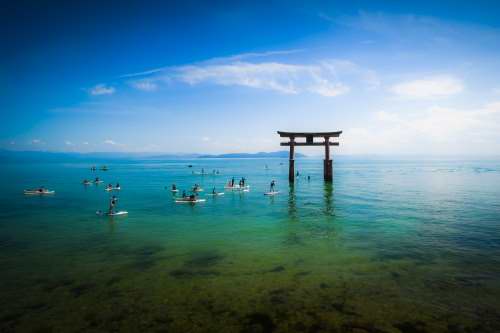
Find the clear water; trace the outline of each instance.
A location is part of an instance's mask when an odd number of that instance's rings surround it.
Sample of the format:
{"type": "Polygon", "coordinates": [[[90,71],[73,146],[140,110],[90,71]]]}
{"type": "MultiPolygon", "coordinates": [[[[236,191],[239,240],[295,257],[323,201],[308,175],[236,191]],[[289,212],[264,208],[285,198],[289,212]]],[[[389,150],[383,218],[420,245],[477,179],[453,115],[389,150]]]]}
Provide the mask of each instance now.
{"type": "Polygon", "coordinates": [[[93,173],[89,169],[90,163],[15,164],[7,163],[0,167],[4,180],[0,194],[0,331],[39,332],[169,331],[184,332],[492,332],[500,332],[500,161],[413,161],[340,159],[334,163],[334,186],[323,184],[321,160],[303,159],[296,162],[301,175],[293,188],[288,185],[286,159],[199,160],[185,161],[109,162],[110,171],[93,173]],[[175,183],[183,190],[198,182],[207,191],[215,185],[219,191],[231,176],[245,176],[252,189],[249,193],[231,192],[196,205],[174,203],[171,191],[164,187],[175,183]],[[97,217],[96,210],[107,208],[109,195],[103,185],[83,187],[80,182],[97,174],[106,182],[121,183],[118,208],[131,212],[128,217],[97,217]],[[24,197],[22,189],[42,185],[57,191],[53,197],[24,197]],[[271,179],[276,179],[281,193],[274,197],[264,197],[271,179]],[[203,168],[207,171],[220,169],[220,176],[190,174],[203,168]]]}

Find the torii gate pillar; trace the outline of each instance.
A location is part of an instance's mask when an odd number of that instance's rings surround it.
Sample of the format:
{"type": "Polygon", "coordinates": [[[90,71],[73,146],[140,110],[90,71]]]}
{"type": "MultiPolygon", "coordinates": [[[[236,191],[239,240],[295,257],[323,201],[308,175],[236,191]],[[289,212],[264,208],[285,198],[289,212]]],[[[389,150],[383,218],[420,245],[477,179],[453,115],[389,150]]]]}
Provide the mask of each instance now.
{"type": "Polygon", "coordinates": [[[289,142],[281,142],[280,146],[290,146],[289,165],[289,180],[292,184],[295,180],[294,158],[295,150],[295,146],[325,146],[324,172],[324,180],[331,183],[333,179],[333,163],[330,157],[330,146],[338,146],[339,142],[330,141],[330,138],[338,138],[343,131],[329,132],[286,132],[278,131],[279,136],[289,138],[289,142]],[[296,142],[294,138],[301,137],[306,138],[306,142],[296,142]],[[324,142],[314,142],[314,137],[324,137],[324,142]]]}

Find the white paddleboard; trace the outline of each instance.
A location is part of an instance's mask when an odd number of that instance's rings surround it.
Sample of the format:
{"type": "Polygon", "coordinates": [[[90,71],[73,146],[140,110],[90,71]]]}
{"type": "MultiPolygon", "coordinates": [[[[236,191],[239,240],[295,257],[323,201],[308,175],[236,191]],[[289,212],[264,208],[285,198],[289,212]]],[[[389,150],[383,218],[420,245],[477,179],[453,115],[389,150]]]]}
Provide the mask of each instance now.
{"type": "Polygon", "coordinates": [[[116,188],[118,187],[114,187],[112,188],[106,188],[105,191],[116,191],[114,190],[118,191],[121,190],[121,187],[116,188]]]}
{"type": "Polygon", "coordinates": [[[47,190],[42,192],[35,190],[24,190],[24,194],[27,195],[48,195],[53,194],[56,192],[54,191],[47,190]]]}
{"type": "Polygon", "coordinates": [[[208,193],[204,195],[213,196],[221,196],[225,194],[226,193],[220,192],[218,193],[208,193]]]}
{"type": "Polygon", "coordinates": [[[279,191],[271,191],[273,192],[268,192],[264,193],[264,195],[269,196],[273,196],[279,194],[279,191]]]}
{"type": "Polygon", "coordinates": [[[101,180],[97,181],[92,182],[95,184],[99,184],[105,182],[101,180]]]}
{"type": "Polygon", "coordinates": [[[181,199],[179,200],[175,200],[176,203],[195,203],[204,202],[207,200],[203,199],[189,200],[185,200],[181,199]]]}
{"type": "Polygon", "coordinates": [[[97,215],[114,216],[126,215],[129,213],[126,211],[120,211],[112,213],[106,213],[101,211],[97,211],[96,213],[97,215]]]}
{"type": "Polygon", "coordinates": [[[180,191],[177,189],[173,190],[172,188],[171,192],[174,192],[175,193],[180,191]]]}
{"type": "Polygon", "coordinates": [[[199,189],[194,190],[194,192],[201,192],[205,191],[201,188],[197,188],[199,189]]]}

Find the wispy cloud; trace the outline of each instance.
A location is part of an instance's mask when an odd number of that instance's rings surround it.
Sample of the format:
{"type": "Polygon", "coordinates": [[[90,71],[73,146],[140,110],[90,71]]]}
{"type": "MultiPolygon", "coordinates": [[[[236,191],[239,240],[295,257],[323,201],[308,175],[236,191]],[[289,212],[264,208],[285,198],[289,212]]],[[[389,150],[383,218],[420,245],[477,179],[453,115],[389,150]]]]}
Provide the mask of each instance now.
{"type": "Polygon", "coordinates": [[[158,88],[158,84],[150,80],[136,80],[138,81],[134,81],[130,82],[131,86],[139,90],[151,92],[152,91],[156,91],[158,88]]]}
{"type": "Polygon", "coordinates": [[[117,145],[117,141],[116,143],[115,141],[110,139],[107,139],[103,141],[104,144],[113,145],[117,145]]]}
{"type": "MultiPolygon", "coordinates": [[[[206,84],[225,86],[236,86],[273,91],[284,94],[297,94],[306,92],[328,97],[338,96],[350,92],[350,85],[346,82],[354,77],[363,84],[372,87],[377,87],[379,83],[376,73],[362,68],[351,61],[332,59],[309,64],[297,64],[273,61],[269,62],[252,62],[240,60],[249,57],[256,57],[256,54],[245,54],[228,58],[211,59],[204,62],[182,66],[172,67],[143,72],[146,77],[136,81],[132,81],[132,86],[138,89],[151,91],[156,89],[158,85],[166,81],[170,83],[175,82],[187,84],[191,86],[206,84]]],[[[268,54],[275,54],[278,52],[271,52],[268,54]]]]}
{"type": "Polygon", "coordinates": [[[65,143],[65,145],[69,146],[73,146],[74,144],[70,141],[66,140],[65,143]]]}
{"type": "MultiPolygon", "coordinates": [[[[246,59],[265,57],[273,56],[286,55],[302,52],[305,51],[302,49],[293,49],[289,50],[283,50],[260,52],[251,52],[245,53],[224,57],[219,57],[213,58],[203,62],[204,63],[229,62],[232,61],[238,61],[246,59]]],[[[172,66],[165,66],[149,70],[138,72],[121,75],[119,78],[125,78],[134,77],[147,76],[167,71],[173,68],[172,66]]]]}
{"type": "Polygon", "coordinates": [[[43,144],[43,141],[39,139],[32,139],[30,143],[33,145],[36,145],[43,144]]]}
{"type": "Polygon", "coordinates": [[[89,89],[89,93],[94,96],[101,95],[109,95],[114,93],[115,92],[115,88],[111,86],[108,86],[104,84],[99,84],[89,89]]]}
{"type": "Polygon", "coordinates": [[[401,97],[417,99],[427,99],[431,98],[444,97],[457,94],[463,91],[464,87],[462,81],[452,76],[444,75],[446,76],[437,76],[403,82],[395,85],[390,88],[391,92],[401,97]]]}
{"type": "Polygon", "coordinates": [[[450,107],[432,106],[422,110],[400,112],[394,111],[380,111],[375,113],[369,124],[346,129],[343,141],[345,142],[350,152],[366,152],[375,151],[382,153],[401,151],[426,154],[431,153],[450,154],[467,152],[472,153],[491,153],[492,148],[500,149],[500,102],[492,102],[476,108],[464,109],[450,107]],[[373,133],[377,133],[377,140],[371,140],[373,133]]]}

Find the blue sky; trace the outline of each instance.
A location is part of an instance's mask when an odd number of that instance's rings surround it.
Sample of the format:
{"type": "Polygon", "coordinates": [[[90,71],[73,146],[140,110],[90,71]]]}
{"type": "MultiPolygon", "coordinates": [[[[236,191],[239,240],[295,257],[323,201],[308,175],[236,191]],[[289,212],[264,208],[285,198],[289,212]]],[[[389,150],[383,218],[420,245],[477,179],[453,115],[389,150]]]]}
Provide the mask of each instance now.
{"type": "Polygon", "coordinates": [[[270,151],[280,149],[276,130],[344,130],[338,152],[352,154],[499,154],[500,145],[500,3],[493,1],[458,2],[336,1],[214,2],[137,2],[89,1],[72,3],[12,1],[4,3],[0,16],[2,52],[0,56],[0,75],[3,89],[0,101],[0,147],[6,149],[64,151],[193,152],[209,153],[270,151]]]}

